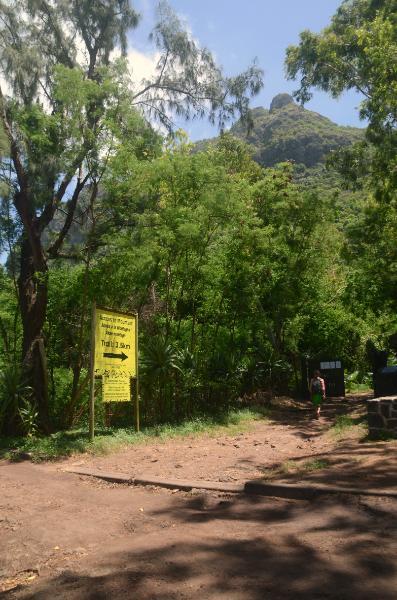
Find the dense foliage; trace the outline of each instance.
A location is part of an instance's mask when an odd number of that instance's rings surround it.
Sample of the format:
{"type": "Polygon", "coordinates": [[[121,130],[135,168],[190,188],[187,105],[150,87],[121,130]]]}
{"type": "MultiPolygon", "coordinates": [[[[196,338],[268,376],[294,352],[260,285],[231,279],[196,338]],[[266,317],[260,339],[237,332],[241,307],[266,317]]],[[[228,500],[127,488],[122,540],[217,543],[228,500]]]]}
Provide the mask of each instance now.
{"type": "MultiPolygon", "coordinates": [[[[222,128],[235,115],[246,116],[250,97],[258,92],[262,85],[262,71],[254,64],[236,77],[225,77],[209,51],[199,46],[165,2],[159,2],[158,20],[152,35],[159,56],[154,75],[140,82],[133,82],[126,59],[127,36],[139,24],[139,16],[127,0],[64,1],[60,0],[5,0],[0,2],[0,65],[2,76],[0,91],[0,122],[7,141],[5,155],[0,165],[6,234],[5,239],[12,255],[22,331],[21,357],[22,371],[37,407],[41,428],[51,430],[47,351],[44,332],[48,306],[50,261],[62,256],[63,245],[78,211],[82,208],[92,213],[109,160],[118,145],[137,135],[136,119],[138,112],[158,120],[165,127],[172,128],[172,116],[176,114],[187,119],[205,115],[222,128]],[[54,229],[54,218],[60,212],[64,213],[60,228],[54,229]],[[88,193],[89,198],[84,205],[83,198],[88,193]]],[[[145,122],[139,129],[150,129],[145,122]]],[[[73,395],[80,395],[75,385],[73,395]]],[[[93,253],[90,245],[88,257],[93,253]]]]}
{"type": "MultiPolygon", "coordinates": [[[[261,73],[255,65],[235,78],[224,77],[208,51],[199,48],[165,4],[161,4],[159,23],[153,35],[161,52],[156,76],[139,90],[132,85],[124,59],[111,60],[114,47],[125,48],[127,30],[139,22],[129,3],[119,0],[116,14],[112,2],[25,2],[19,14],[14,1],[0,2],[4,27],[0,57],[11,91],[1,97],[2,138],[0,244],[8,259],[0,269],[0,431],[34,434],[41,429],[67,428],[87,419],[91,303],[138,311],[140,323],[141,398],[145,423],[150,424],[219,411],[257,393],[298,392],[302,357],[337,357],[358,374],[367,372],[366,348],[369,342],[382,345],[396,330],[396,216],[395,145],[394,66],[383,61],[395,49],[394,3],[390,1],[346,0],[326,31],[318,35],[304,32],[300,46],[288,49],[287,64],[291,77],[303,72],[299,97],[306,100],[311,86],[320,86],[336,95],[357,84],[368,94],[362,109],[371,124],[363,141],[360,130],[339,127],[293,103],[286,94],[275,98],[269,111],[252,110],[251,148],[242,139],[242,123],[210,144],[194,149],[182,132],[169,136],[157,134],[146,118],[156,116],[170,129],[172,112],[188,117],[207,115],[223,127],[227,119],[241,113],[247,122],[248,97],[261,88],[261,73]],[[334,162],[340,170],[324,174],[326,153],[357,140],[357,144],[340,152],[334,162]],[[80,60],[77,40],[85,44],[88,61],[80,60]],[[354,79],[338,72],[354,65],[354,79]],[[38,31],[47,53],[39,53],[38,31]],[[358,175],[368,165],[365,179],[358,175]]],[[[104,418],[98,388],[98,420],[104,418]]]]}
{"type": "Polygon", "coordinates": [[[138,311],[141,323],[141,390],[145,421],[153,422],[221,410],[239,398],[261,390],[298,390],[300,383],[300,360],[303,355],[337,354],[350,366],[361,361],[367,326],[363,320],[355,317],[343,303],[345,268],[339,256],[343,239],[334,219],[334,210],[330,199],[302,189],[292,181],[292,166],[286,162],[273,169],[262,169],[251,157],[247,147],[231,136],[224,136],[215,146],[194,155],[183,137],[148,159],[132,144],[121,145],[111,159],[101,193],[90,219],[82,218],[79,239],[72,231],[65,243],[65,250],[74,251],[75,260],[55,260],[49,274],[49,304],[45,331],[48,348],[52,418],[59,428],[74,424],[86,413],[89,346],[89,308],[92,300],[104,305],[138,311]],[[77,259],[86,252],[86,260],[77,259]]]}
{"type": "Polygon", "coordinates": [[[330,25],[319,34],[306,31],[302,33],[299,45],[288,48],[286,61],[287,73],[292,78],[300,77],[300,86],[295,95],[303,102],[310,98],[313,88],[319,88],[337,97],[346,90],[354,89],[364,97],[360,107],[360,115],[368,120],[365,140],[337,152],[332,161],[350,186],[358,192],[363,200],[352,214],[346,225],[347,238],[344,255],[350,266],[347,290],[350,304],[361,314],[372,312],[383,321],[382,330],[385,335],[394,336],[396,329],[397,270],[396,253],[397,147],[397,0],[345,0],[332,19],[330,25]]]}

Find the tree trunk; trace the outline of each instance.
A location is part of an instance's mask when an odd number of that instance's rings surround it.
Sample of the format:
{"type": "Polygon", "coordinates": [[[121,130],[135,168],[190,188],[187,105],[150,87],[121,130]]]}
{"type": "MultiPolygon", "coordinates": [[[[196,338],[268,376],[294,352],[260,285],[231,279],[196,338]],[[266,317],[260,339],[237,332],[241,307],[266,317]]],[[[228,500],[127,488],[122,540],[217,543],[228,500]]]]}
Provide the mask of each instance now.
{"type": "Polygon", "coordinates": [[[24,237],[21,247],[20,274],[18,282],[20,309],[23,329],[22,360],[27,384],[32,387],[34,401],[36,402],[39,415],[39,424],[41,429],[47,433],[50,429],[48,394],[48,378],[43,329],[45,321],[48,295],[48,268],[44,256],[39,261],[34,259],[32,247],[28,238],[24,237]]]}

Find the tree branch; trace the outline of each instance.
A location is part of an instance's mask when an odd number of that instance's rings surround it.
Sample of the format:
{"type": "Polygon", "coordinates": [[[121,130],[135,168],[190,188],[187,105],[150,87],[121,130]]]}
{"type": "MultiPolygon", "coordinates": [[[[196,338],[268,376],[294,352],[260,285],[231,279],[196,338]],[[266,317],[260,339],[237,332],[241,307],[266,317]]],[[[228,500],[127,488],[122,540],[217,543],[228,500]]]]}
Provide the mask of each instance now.
{"type": "Polygon", "coordinates": [[[14,196],[13,202],[16,209],[22,222],[31,247],[35,268],[42,269],[44,262],[44,258],[40,241],[39,231],[36,227],[33,211],[28,198],[28,178],[24,168],[19,150],[15,139],[12,133],[11,126],[7,118],[5,106],[5,99],[0,85],[0,117],[9,140],[11,151],[11,155],[18,181],[19,189],[14,196]]]}
{"type": "Polygon", "coordinates": [[[83,145],[83,149],[72,164],[69,170],[64,177],[56,192],[52,196],[50,200],[48,201],[41,214],[37,219],[37,222],[40,232],[47,226],[54,216],[56,208],[62,200],[68,187],[72,180],[77,169],[81,168],[84,159],[86,154],[86,149],[83,145]]]}
{"type": "MultiPolygon", "coordinates": [[[[194,94],[194,92],[186,89],[180,88],[175,85],[171,84],[163,84],[155,82],[144,87],[143,89],[132,96],[132,103],[136,99],[143,95],[151,89],[155,89],[167,91],[186,96],[190,98],[195,102],[209,101],[213,101],[215,97],[208,95],[204,95],[202,96],[194,94]]],[[[226,93],[219,97],[220,101],[224,101],[226,97],[226,93]]]]}
{"type": "Polygon", "coordinates": [[[169,116],[163,111],[159,108],[147,101],[142,100],[135,103],[137,105],[142,105],[146,106],[150,109],[155,111],[163,118],[165,122],[168,122],[168,125],[171,129],[175,124],[169,116]]]}
{"type": "Polygon", "coordinates": [[[17,143],[13,135],[10,123],[8,122],[5,105],[5,99],[0,84],[0,117],[10,144],[11,153],[11,157],[13,162],[17,177],[20,189],[25,189],[27,186],[27,178],[25,170],[22,161],[20,153],[18,148],[17,143]]]}
{"type": "Polygon", "coordinates": [[[50,22],[52,28],[55,35],[56,40],[60,47],[62,51],[63,57],[67,67],[74,68],[76,64],[69,54],[65,44],[65,40],[61,29],[54,18],[53,11],[46,0],[41,0],[40,7],[44,14],[46,14],[50,22]]]}
{"type": "Polygon", "coordinates": [[[82,190],[86,184],[90,175],[88,174],[81,180],[79,179],[76,185],[73,195],[68,204],[68,209],[64,223],[62,228],[53,244],[47,249],[47,253],[53,258],[56,256],[63,243],[66,236],[71,226],[79,197],[82,190]]]}
{"type": "Polygon", "coordinates": [[[10,349],[9,346],[9,344],[7,332],[6,328],[2,319],[0,315],[0,334],[3,339],[4,347],[6,354],[8,354],[10,349]]]}
{"type": "MultiPolygon", "coordinates": [[[[362,88],[361,83],[358,82],[358,78],[357,71],[356,73],[351,75],[351,80],[352,82],[358,90],[360,92],[366,97],[369,99],[371,98],[371,95],[362,88]]],[[[339,68],[334,65],[324,62],[324,66],[344,77],[346,77],[346,72],[339,68]]],[[[354,72],[353,66],[352,68],[350,64],[349,68],[353,69],[354,72]]]]}

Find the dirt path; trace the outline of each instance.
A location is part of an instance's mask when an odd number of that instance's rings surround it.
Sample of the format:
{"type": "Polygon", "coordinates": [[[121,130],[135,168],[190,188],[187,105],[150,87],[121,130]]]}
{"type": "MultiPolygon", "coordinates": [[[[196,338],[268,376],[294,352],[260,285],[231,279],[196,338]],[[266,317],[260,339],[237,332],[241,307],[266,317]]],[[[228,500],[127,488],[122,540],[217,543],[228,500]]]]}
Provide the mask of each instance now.
{"type": "Polygon", "coordinates": [[[341,442],[329,433],[329,427],[339,410],[360,414],[360,403],[346,405],[332,403],[321,422],[309,420],[304,407],[291,406],[289,411],[275,411],[271,421],[258,422],[251,430],[229,438],[194,437],[136,447],[122,453],[98,458],[86,456],[56,463],[37,464],[0,462],[0,597],[7,599],[68,599],[75,600],[115,598],[154,599],[289,599],[312,598],[353,599],[394,598],[397,587],[396,553],[397,501],[385,498],[327,497],[312,503],[196,492],[187,493],[112,485],[67,473],[63,470],[73,463],[132,474],[146,473],[217,480],[237,481],[278,474],[274,467],[296,458],[298,466],[328,455],[329,465],[311,470],[294,466],[291,472],[282,472],[283,479],[308,478],[350,485],[364,481],[367,487],[390,487],[396,474],[395,444],[360,443],[358,432],[352,432],[341,442]]]}
{"type": "Polygon", "coordinates": [[[331,428],[339,414],[347,415],[357,422],[365,413],[364,397],[357,396],[344,401],[340,400],[329,401],[325,406],[320,420],[312,419],[312,409],[306,404],[287,400],[273,409],[271,419],[264,419],[253,423],[249,429],[236,435],[198,436],[162,441],[131,447],[108,456],[96,457],[86,455],[65,460],[56,464],[55,468],[60,469],[75,466],[118,472],[134,477],[142,475],[159,476],[168,476],[173,478],[242,483],[249,479],[266,478],[276,478],[283,481],[294,481],[307,480],[348,486],[352,485],[371,488],[397,486],[397,464],[395,459],[397,444],[362,441],[364,430],[360,426],[352,427],[338,437],[331,428]]]}

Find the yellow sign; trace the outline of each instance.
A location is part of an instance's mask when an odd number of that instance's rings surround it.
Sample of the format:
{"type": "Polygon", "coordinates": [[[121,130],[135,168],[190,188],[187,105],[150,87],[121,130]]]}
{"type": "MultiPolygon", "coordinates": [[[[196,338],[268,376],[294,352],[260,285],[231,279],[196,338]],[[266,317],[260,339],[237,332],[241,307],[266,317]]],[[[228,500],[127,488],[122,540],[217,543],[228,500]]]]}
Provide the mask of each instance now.
{"type": "Polygon", "coordinates": [[[126,314],[100,308],[96,308],[95,315],[95,343],[94,370],[95,376],[101,376],[115,381],[127,380],[129,389],[129,378],[137,375],[137,358],[136,343],[137,317],[134,315],[126,314]]]}
{"type": "Polygon", "coordinates": [[[129,378],[124,378],[116,380],[108,377],[103,377],[102,382],[102,400],[104,403],[113,402],[128,402],[131,400],[130,387],[130,382],[129,378]]]}

